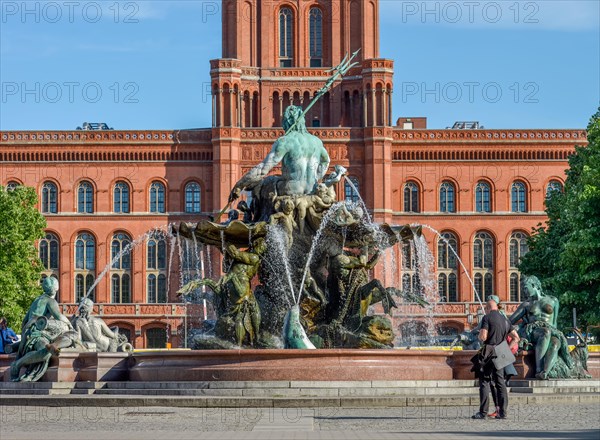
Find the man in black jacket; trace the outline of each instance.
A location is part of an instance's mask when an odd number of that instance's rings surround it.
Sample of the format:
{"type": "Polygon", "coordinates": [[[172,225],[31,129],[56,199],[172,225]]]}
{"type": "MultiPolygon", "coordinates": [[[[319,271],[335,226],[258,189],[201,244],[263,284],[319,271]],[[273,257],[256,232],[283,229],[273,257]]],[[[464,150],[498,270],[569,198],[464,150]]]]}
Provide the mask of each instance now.
{"type": "Polygon", "coordinates": [[[480,411],[473,416],[474,419],[483,419],[487,416],[489,405],[489,398],[491,382],[493,381],[497,392],[498,405],[500,410],[495,418],[500,419],[504,419],[507,417],[506,412],[508,404],[508,393],[504,375],[504,368],[497,369],[492,361],[495,355],[493,349],[507,339],[509,333],[512,338],[511,347],[518,344],[519,338],[507,318],[498,311],[498,305],[497,296],[487,300],[486,307],[487,314],[482,318],[481,328],[478,338],[484,344],[479,354],[479,370],[477,373],[479,380],[480,402],[480,411]]]}

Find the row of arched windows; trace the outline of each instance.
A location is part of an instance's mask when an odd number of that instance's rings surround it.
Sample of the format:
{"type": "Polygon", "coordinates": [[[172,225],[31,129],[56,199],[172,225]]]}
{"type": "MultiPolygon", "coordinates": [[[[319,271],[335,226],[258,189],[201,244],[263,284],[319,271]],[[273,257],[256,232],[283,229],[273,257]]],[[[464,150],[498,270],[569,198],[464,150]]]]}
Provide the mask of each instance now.
{"type": "MultiPolygon", "coordinates": [[[[455,184],[450,181],[443,181],[439,189],[439,212],[445,212],[452,213],[457,212],[457,190],[455,184]]],[[[403,211],[417,213],[422,212],[421,196],[421,192],[418,184],[413,181],[407,181],[403,187],[403,211]]],[[[476,183],[474,199],[475,205],[475,212],[489,213],[493,211],[493,205],[491,185],[485,181],[480,181],[476,183]]],[[[510,191],[511,211],[515,213],[528,212],[527,191],[527,187],[525,183],[521,181],[516,181],[512,183],[510,191]]],[[[551,180],[546,187],[546,198],[550,195],[552,191],[562,191],[563,187],[562,183],[557,180],[551,180]]]]}
{"type": "MultiPolygon", "coordinates": [[[[496,270],[495,255],[496,244],[492,235],[485,231],[479,231],[475,236],[472,243],[473,251],[472,277],[475,289],[482,300],[495,293],[495,274],[496,270]]],[[[438,239],[437,250],[438,292],[442,301],[453,302],[458,301],[458,287],[457,283],[459,272],[458,260],[459,256],[458,240],[455,234],[448,232],[443,232],[438,239]]],[[[521,274],[518,269],[518,265],[521,259],[528,251],[527,234],[520,231],[516,231],[511,234],[508,245],[509,259],[509,301],[518,302],[524,300],[521,274]]],[[[472,301],[478,301],[477,297],[474,292],[472,301]]]]}
{"type": "MultiPolygon", "coordinates": [[[[111,242],[111,262],[109,274],[110,278],[111,303],[132,303],[132,261],[131,257],[132,241],[131,237],[123,232],[118,232],[113,235],[111,242]]],[[[168,278],[167,255],[167,241],[159,235],[151,234],[146,242],[147,303],[167,303],[167,282],[168,278]]],[[[74,246],[74,269],[75,299],[78,303],[88,292],[94,300],[95,294],[93,289],[96,278],[96,254],[97,244],[94,236],[88,232],[82,232],[77,235],[74,246]]],[[[58,237],[52,233],[47,233],[39,243],[39,256],[44,268],[43,276],[53,276],[58,278],[60,270],[60,245],[58,237]]]]}
{"type": "MultiPolygon", "coordinates": [[[[112,213],[130,213],[132,192],[129,184],[124,181],[118,181],[114,184],[112,194],[113,198],[112,213]]],[[[95,192],[94,187],[90,181],[81,181],[77,186],[76,213],[94,214],[94,202],[95,192]]],[[[41,199],[41,212],[45,214],[55,214],[59,212],[59,194],[57,185],[53,182],[47,181],[42,184],[41,199]]],[[[148,195],[148,205],[150,213],[166,213],[166,187],[161,181],[155,181],[150,184],[148,195]]],[[[201,213],[201,187],[199,183],[193,181],[187,183],[184,188],[185,200],[185,213],[201,213]]],[[[9,182],[8,188],[18,186],[19,182],[9,182]]]]}
{"type": "MultiPolygon", "coordinates": [[[[111,252],[110,283],[112,303],[132,303],[132,262],[130,253],[132,240],[130,236],[122,231],[113,235],[111,243],[111,252]]],[[[457,236],[453,233],[446,231],[441,233],[437,243],[437,277],[440,300],[446,302],[458,302],[459,257],[460,253],[457,236]]],[[[167,242],[162,236],[151,234],[146,242],[146,265],[147,281],[146,290],[148,303],[167,303],[168,266],[167,261],[167,242]]],[[[479,296],[483,299],[495,293],[495,240],[487,231],[481,231],[475,234],[472,245],[473,252],[472,277],[475,288],[479,296]]],[[[80,300],[93,287],[96,276],[96,240],[89,232],[83,232],[77,235],[74,248],[74,265],[76,301],[80,300]]],[[[524,300],[521,274],[517,271],[520,260],[528,251],[526,232],[516,231],[511,234],[509,241],[509,299],[516,302],[524,300]]],[[[57,235],[48,232],[39,244],[39,255],[45,270],[44,275],[58,277],[60,244],[57,235]]],[[[417,262],[409,244],[402,246],[401,266],[403,290],[417,292],[421,289],[417,272],[417,262]]],[[[200,263],[195,260],[199,257],[192,252],[182,256],[182,271],[194,275],[200,263]]],[[[472,301],[478,301],[474,292],[472,301]]]]}

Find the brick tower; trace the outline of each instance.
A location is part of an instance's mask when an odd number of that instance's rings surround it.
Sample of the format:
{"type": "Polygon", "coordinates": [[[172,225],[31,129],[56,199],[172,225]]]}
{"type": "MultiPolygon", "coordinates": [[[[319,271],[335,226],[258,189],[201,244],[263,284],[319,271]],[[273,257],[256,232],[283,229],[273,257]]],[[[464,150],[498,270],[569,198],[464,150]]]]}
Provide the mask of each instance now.
{"type": "Polygon", "coordinates": [[[290,104],[306,107],[314,95],[330,75],[327,71],[340,63],[346,54],[361,49],[357,59],[361,64],[349,72],[346,77],[336,82],[331,90],[307,113],[307,127],[366,127],[391,125],[391,104],[393,61],[379,58],[379,0],[317,0],[308,2],[303,0],[280,1],[270,0],[223,0],[223,16],[222,59],[211,60],[211,72],[213,103],[213,127],[280,127],[282,112],[290,104]]]}

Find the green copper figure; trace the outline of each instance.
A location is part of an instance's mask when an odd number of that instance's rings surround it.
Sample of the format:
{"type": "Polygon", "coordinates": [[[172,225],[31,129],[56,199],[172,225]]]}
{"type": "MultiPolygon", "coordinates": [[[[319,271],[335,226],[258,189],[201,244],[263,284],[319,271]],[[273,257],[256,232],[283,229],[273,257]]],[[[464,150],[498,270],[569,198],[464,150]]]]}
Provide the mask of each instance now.
{"type": "Polygon", "coordinates": [[[557,298],[543,294],[540,281],[536,277],[532,276],[526,279],[525,287],[531,297],[520,305],[510,318],[511,323],[515,324],[521,321],[521,336],[529,341],[535,349],[536,377],[540,379],[548,379],[559,357],[569,369],[574,365],[569,354],[568,343],[563,333],[557,329],[557,323],[559,307],[559,302],[557,298]]]}
{"type": "Polygon", "coordinates": [[[44,293],[34,300],[25,317],[22,326],[22,340],[19,346],[17,357],[11,366],[11,381],[33,382],[39,380],[47,370],[49,361],[53,354],[57,355],[63,348],[75,347],[84,351],[86,350],[79,338],[79,334],[74,330],[67,317],[60,313],[55,297],[58,290],[58,280],[52,277],[47,277],[41,282],[44,293]],[[22,368],[27,370],[21,375],[22,368]]]}

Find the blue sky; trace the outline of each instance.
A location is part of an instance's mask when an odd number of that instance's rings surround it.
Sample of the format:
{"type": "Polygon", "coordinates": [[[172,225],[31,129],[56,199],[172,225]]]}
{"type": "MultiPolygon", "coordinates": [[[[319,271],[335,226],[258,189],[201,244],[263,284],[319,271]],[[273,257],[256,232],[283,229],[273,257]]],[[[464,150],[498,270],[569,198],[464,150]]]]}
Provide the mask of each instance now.
{"type": "MultiPolygon", "coordinates": [[[[73,129],[85,121],[106,122],[116,129],[176,129],[210,127],[209,60],[221,56],[220,1],[83,1],[29,2],[0,0],[0,81],[1,85],[0,130],[73,129]]],[[[380,0],[380,57],[395,59],[393,116],[427,116],[430,128],[444,128],[459,120],[479,120],[486,128],[584,128],[600,101],[600,1],[416,1],[380,0]]]]}

